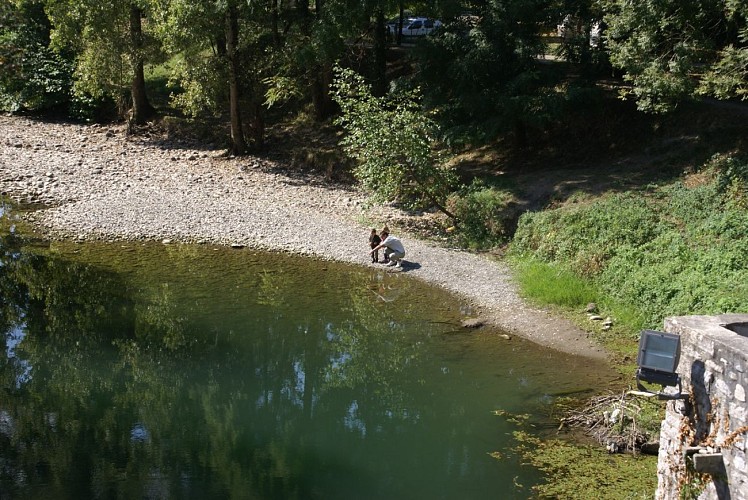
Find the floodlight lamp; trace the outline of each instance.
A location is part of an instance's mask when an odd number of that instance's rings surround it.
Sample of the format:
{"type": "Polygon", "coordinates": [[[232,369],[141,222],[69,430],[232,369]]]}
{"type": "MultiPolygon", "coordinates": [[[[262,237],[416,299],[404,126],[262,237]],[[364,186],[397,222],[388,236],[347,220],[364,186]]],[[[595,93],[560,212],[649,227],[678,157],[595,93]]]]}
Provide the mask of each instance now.
{"type": "Polygon", "coordinates": [[[680,377],[676,372],[680,356],[680,336],[676,334],[647,330],[643,330],[640,337],[637,361],[638,367],[636,375],[637,385],[640,391],[656,395],[660,399],[682,399],[683,397],[680,377]],[[670,386],[677,386],[678,392],[674,393],[656,392],[643,385],[643,382],[660,385],[663,389],[670,386]]]}

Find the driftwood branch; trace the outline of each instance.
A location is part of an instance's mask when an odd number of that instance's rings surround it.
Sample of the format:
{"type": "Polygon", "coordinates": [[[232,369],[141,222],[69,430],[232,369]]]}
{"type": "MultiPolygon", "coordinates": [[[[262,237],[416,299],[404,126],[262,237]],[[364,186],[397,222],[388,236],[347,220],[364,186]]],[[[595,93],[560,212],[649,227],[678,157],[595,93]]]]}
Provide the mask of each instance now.
{"type": "Polygon", "coordinates": [[[624,392],[620,394],[610,393],[592,398],[583,407],[567,409],[566,414],[561,420],[560,431],[563,427],[578,428],[583,430],[601,444],[605,445],[609,452],[628,452],[637,453],[643,444],[647,442],[649,436],[639,425],[642,409],[635,401],[624,392]]]}

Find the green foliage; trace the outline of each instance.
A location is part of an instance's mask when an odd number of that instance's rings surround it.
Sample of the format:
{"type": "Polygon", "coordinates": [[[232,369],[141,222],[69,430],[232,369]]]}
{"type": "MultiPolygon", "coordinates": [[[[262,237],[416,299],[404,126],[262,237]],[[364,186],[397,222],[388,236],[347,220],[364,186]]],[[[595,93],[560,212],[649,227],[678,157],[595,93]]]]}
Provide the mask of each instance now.
{"type": "MultiPolygon", "coordinates": [[[[721,50],[715,64],[705,74],[697,90],[699,94],[713,96],[719,99],[728,99],[736,96],[743,100],[748,99],[748,49],[735,47],[731,45],[721,50]]],[[[743,31],[742,39],[744,43],[748,40],[748,28],[743,31]]]]}
{"type": "Polygon", "coordinates": [[[283,42],[274,55],[274,75],[268,79],[268,101],[290,102],[311,100],[314,105],[317,119],[326,117],[331,113],[330,105],[329,84],[333,76],[332,68],[336,61],[346,57],[346,51],[351,48],[345,41],[358,38],[368,25],[366,9],[371,8],[371,3],[362,3],[358,4],[329,2],[322,8],[317,9],[314,16],[307,19],[298,29],[287,32],[283,38],[283,42]]]}
{"type": "Polygon", "coordinates": [[[727,197],[727,202],[738,208],[748,209],[748,160],[729,156],[717,155],[711,159],[710,166],[716,171],[717,177],[717,188],[720,193],[727,197]]]}
{"type": "Polygon", "coordinates": [[[45,10],[46,3],[35,0],[22,0],[15,3],[3,4],[4,8],[0,13],[0,60],[4,66],[0,76],[0,108],[9,111],[62,112],[76,118],[88,119],[114,116],[116,106],[110,95],[98,90],[92,94],[81,84],[80,77],[75,79],[77,51],[78,26],[71,28],[70,36],[76,39],[76,43],[57,43],[56,48],[53,38],[58,26],[53,26],[45,10]]]}
{"type": "Polygon", "coordinates": [[[634,193],[626,193],[613,195],[590,204],[581,202],[562,209],[523,214],[514,238],[513,247],[520,252],[529,251],[542,260],[548,262],[561,262],[573,269],[582,276],[593,276],[600,271],[601,265],[617,252],[619,248],[630,245],[637,246],[649,241],[655,233],[659,220],[651,202],[634,193]]]}
{"type": "Polygon", "coordinates": [[[513,201],[513,196],[507,191],[501,190],[488,186],[483,182],[476,179],[470,186],[466,186],[450,195],[447,201],[447,207],[456,217],[459,221],[458,230],[456,236],[460,243],[470,248],[481,249],[490,248],[507,241],[510,231],[511,217],[507,208],[513,201]]]}
{"type": "Polygon", "coordinates": [[[413,93],[386,97],[375,97],[361,76],[350,70],[337,67],[333,97],[340,107],[342,114],[336,122],[344,128],[346,135],[341,142],[347,154],[358,163],[354,173],[364,189],[380,201],[397,201],[407,206],[435,206],[451,216],[442,206],[455,180],[453,173],[442,166],[438,155],[434,148],[437,126],[416,102],[417,95],[413,93]]]}
{"type": "MultiPolygon", "coordinates": [[[[276,45],[268,18],[267,5],[232,1],[224,2],[181,0],[173,0],[167,3],[153,6],[154,16],[157,20],[155,32],[171,62],[169,85],[176,90],[171,95],[171,104],[190,117],[212,122],[230,116],[231,130],[229,147],[233,153],[244,153],[248,143],[261,148],[264,138],[264,113],[263,102],[266,98],[266,87],[275,82],[276,45]]],[[[274,104],[284,96],[273,94],[266,104],[274,104]]]]}
{"type": "Polygon", "coordinates": [[[514,268],[517,272],[518,281],[524,295],[543,304],[551,304],[574,309],[579,309],[590,303],[599,301],[599,295],[594,286],[574,273],[558,265],[553,265],[530,259],[526,260],[514,259],[514,268]]]}
{"type": "Polygon", "coordinates": [[[513,451],[520,454],[525,461],[538,468],[552,478],[552,481],[534,487],[534,496],[545,498],[614,499],[640,499],[652,498],[656,487],[656,457],[639,455],[635,457],[621,454],[608,454],[602,449],[575,445],[559,439],[541,440],[523,431],[515,431],[514,435],[518,445],[513,451]]]}
{"type": "Polygon", "coordinates": [[[149,98],[155,107],[160,108],[167,108],[171,103],[172,96],[180,94],[182,90],[180,83],[172,78],[176,67],[183,59],[179,56],[170,57],[167,61],[157,64],[150,64],[145,66],[144,70],[145,84],[149,98]]]}
{"type": "Polygon", "coordinates": [[[13,112],[22,110],[41,111],[63,108],[69,103],[73,82],[71,57],[66,52],[57,53],[49,48],[49,22],[44,12],[42,3],[34,0],[25,0],[15,3],[5,3],[0,9],[0,63],[2,67],[0,74],[0,109],[13,112]]]}
{"type": "MultiPolygon", "coordinates": [[[[334,61],[342,60],[376,75],[377,91],[384,92],[384,64],[371,64],[372,53],[377,61],[385,59],[370,26],[377,13],[392,13],[398,6],[390,1],[354,3],[334,0],[310,9],[308,2],[296,3],[190,0],[103,2],[92,0],[17,0],[0,2],[0,107],[9,110],[60,110],[71,104],[74,115],[91,115],[114,109],[122,115],[133,100],[142,103],[145,99],[137,68],[143,63],[160,64],[166,54],[183,57],[167,86],[176,90],[173,103],[190,116],[226,115],[227,88],[225,13],[228,6],[238,10],[241,108],[253,118],[250,130],[263,127],[262,106],[289,104],[296,110],[311,102],[320,121],[336,112],[328,93],[334,61]],[[133,23],[132,8],[143,13],[143,23],[133,23]],[[142,38],[133,26],[142,24],[142,38]]],[[[564,93],[555,87],[561,75],[536,59],[546,49],[541,34],[569,15],[575,28],[561,46],[565,59],[574,64],[574,80],[584,80],[607,66],[607,55],[633,85],[624,92],[636,99],[640,110],[665,113],[690,96],[708,95],[723,99],[748,97],[748,8],[745,1],[706,2],[699,0],[670,1],[586,0],[564,1],[490,0],[470,5],[473,16],[460,16],[464,8],[454,1],[405,5],[421,13],[440,17],[446,24],[431,36],[422,38],[410,55],[416,73],[391,83],[396,87],[422,89],[423,102],[441,124],[440,140],[453,147],[510,137],[521,147],[529,146],[531,136],[545,132],[563,112],[564,93]],[[600,45],[591,48],[588,34],[592,22],[604,15],[608,28],[600,45]]]]}
{"type": "Polygon", "coordinates": [[[282,103],[304,96],[298,80],[281,75],[277,75],[266,78],[263,82],[268,88],[265,94],[265,100],[264,104],[269,108],[280,103],[282,103]]]}
{"type": "Polygon", "coordinates": [[[514,133],[520,142],[524,141],[524,128],[536,121],[547,120],[547,96],[541,89],[543,82],[535,68],[535,57],[542,51],[538,28],[543,9],[539,2],[491,0],[479,6],[475,17],[453,21],[425,40],[416,49],[414,60],[417,68],[417,84],[422,86],[426,103],[438,111],[440,119],[445,125],[445,134],[449,144],[464,144],[475,140],[486,141],[493,140],[500,133],[514,133]]]}
{"type": "Polygon", "coordinates": [[[227,77],[227,70],[220,60],[212,57],[208,54],[196,54],[188,59],[177,61],[172,68],[174,72],[169,81],[170,85],[180,85],[180,91],[171,94],[171,103],[189,117],[194,118],[209,116],[215,116],[221,113],[226,107],[225,84],[227,77]]]}
{"type": "Polygon", "coordinates": [[[608,197],[592,202],[522,216],[512,246],[512,252],[533,256],[544,262],[563,266],[592,281],[604,295],[624,304],[636,304],[646,327],[659,327],[665,316],[691,314],[718,314],[748,310],[748,232],[748,212],[741,204],[745,194],[745,160],[718,158],[697,179],[706,178],[699,184],[680,182],[645,193],[626,193],[608,197]]]}
{"type": "Polygon", "coordinates": [[[108,4],[83,2],[73,2],[66,0],[47,0],[46,9],[52,23],[51,41],[53,46],[61,51],[64,47],[72,47],[76,54],[75,84],[74,88],[77,95],[101,99],[108,96],[115,100],[123,100],[132,77],[122,51],[128,46],[127,16],[129,12],[125,2],[117,2],[108,4]]]}
{"type": "Polygon", "coordinates": [[[609,25],[607,37],[611,62],[625,72],[624,78],[633,84],[633,92],[640,110],[658,113],[670,111],[682,100],[696,94],[706,94],[721,98],[740,96],[745,98],[748,52],[745,44],[748,33],[746,24],[748,8],[744,2],[705,2],[698,0],[689,0],[664,2],[652,0],[633,2],[626,0],[609,0],[606,4],[606,21],[609,25]]]}

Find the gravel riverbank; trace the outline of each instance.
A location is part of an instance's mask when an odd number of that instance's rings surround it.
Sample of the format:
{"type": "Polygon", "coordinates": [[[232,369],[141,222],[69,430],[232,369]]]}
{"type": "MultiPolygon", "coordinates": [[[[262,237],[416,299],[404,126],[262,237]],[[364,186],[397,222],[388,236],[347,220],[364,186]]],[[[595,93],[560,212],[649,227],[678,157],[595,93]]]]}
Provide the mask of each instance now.
{"type": "MultiPolygon", "coordinates": [[[[159,134],[127,137],[123,127],[42,122],[20,117],[0,116],[0,192],[18,202],[42,204],[47,207],[28,216],[40,230],[52,238],[119,240],[146,240],[237,245],[385,268],[369,262],[367,241],[369,229],[359,221],[371,219],[378,228],[388,222],[384,216],[363,212],[365,198],[355,190],[325,183],[323,179],[286,172],[278,163],[255,157],[224,158],[221,151],[206,149],[178,140],[165,141],[159,134]]],[[[561,351],[601,359],[606,354],[572,323],[525,304],[518,295],[506,265],[471,253],[442,248],[400,233],[390,224],[406,245],[408,265],[403,269],[408,275],[446,289],[467,299],[486,321],[512,333],[561,351]]]]}

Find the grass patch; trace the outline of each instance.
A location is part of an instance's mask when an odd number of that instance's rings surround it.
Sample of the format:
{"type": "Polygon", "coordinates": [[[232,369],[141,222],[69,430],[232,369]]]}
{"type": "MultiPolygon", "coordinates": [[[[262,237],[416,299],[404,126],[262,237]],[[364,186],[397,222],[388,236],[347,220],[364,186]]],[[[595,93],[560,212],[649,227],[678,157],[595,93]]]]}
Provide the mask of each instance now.
{"type": "MultiPolygon", "coordinates": [[[[606,196],[584,203],[563,205],[555,209],[522,215],[509,252],[547,264],[549,268],[567,270],[592,285],[592,290],[598,292],[594,301],[608,305],[627,304],[617,312],[631,328],[661,328],[665,317],[698,314],[712,315],[748,311],[748,232],[748,211],[744,208],[748,195],[748,160],[718,157],[709,162],[696,180],[687,178],[665,186],[651,186],[643,192],[627,192],[606,196]]],[[[567,277],[557,279],[553,273],[541,280],[536,273],[519,279],[525,293],[546,303],[574,307],[584,287],[567,277]],[[569,286],[573,291],[554,289],[569,286]]]]}
{"type": "Polygon", "coordinates": [[[599,298],[599,293],[593,285],[572,272],[558,265],[548,263],[533,259],[512,258],[510,260],[515,270],[518,282],[521,288],[521,293],[527,298],[537,303],[554,305],[572,309],[580,309],[593,302],[597,302],[599,298]]]}
{"type": "Polygon", "coordinates": [[[586,331],[612,355],[615,367],[625,379],[629,379],[636,369],[635,362],[639,332],[644,328],[645,322],[641,310],[635,306],[621,302],[607,294],[591,281],[560,265],[540,261],[529,255],[511,255],[506,261],[512,268],[522,296],[528,300],[541,306],[550,306],[554,313],[567,319],[586,331]],[[592,302],[595,306],[594,315],[611,321],[611,326],[604,326],[605,321],[589,319],[593,314],[587,313],[586,309],[592,302]]]}

